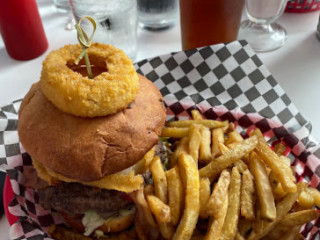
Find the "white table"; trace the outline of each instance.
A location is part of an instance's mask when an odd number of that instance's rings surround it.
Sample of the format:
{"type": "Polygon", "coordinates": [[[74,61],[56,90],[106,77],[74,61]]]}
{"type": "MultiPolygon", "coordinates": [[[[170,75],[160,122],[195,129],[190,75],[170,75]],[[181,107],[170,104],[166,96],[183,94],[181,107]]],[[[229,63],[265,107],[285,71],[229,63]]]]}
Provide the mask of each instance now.
{"type": "MultiPolygon", "coordinates": [[[[318,22],[319,12],[314,12],[305,14],[284,14],[277,22],[283,25],[287,30],[289,37],[284,47],[275,51],[267,53],[259,53],[258,55],[300,111],[305,118],[312,122],[314,138],[320,139],[320,109],[318,101],[320,94],[320,44],[315,35],[316,26],[318,22]]],[[[76,43],[75,31],[68,31],[64,30],[64,26],[67,19],[66,15],[56,13],[51,0],[39,0],[38,2],[40,11],[47,37],[49,41],[49,48],[46,53],[36,59],[28,61],[16,61],[8,57],[1,39],[0,40],[0,106],[4,105],[18,98],[23,97],[33,83],[39,80],[41,68],[41,64],[47,53],[68,43],[76,43]]],[[[181,50],[179,24],[170,30],[156,33],[139,30],[139,48],[137,58],[139,60],[167,53],[181,50]]],[[[0,222],[0,239],[8,239],[8,223],[3,216],[0,222]]]]}

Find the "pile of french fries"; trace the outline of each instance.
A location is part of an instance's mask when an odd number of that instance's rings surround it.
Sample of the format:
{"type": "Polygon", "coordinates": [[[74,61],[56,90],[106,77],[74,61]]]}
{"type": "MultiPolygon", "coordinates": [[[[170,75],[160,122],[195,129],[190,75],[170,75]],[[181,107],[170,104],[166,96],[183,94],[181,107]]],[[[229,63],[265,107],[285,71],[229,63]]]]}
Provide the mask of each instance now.
{"type": "Polygon", "coordinates": [[[158,156],[154,157],[150,163],[149,168],[152,174],[153,182],[144,188],[144,195],[163,239],[203,239],[207,240],[242,239],[254,240],[259,239],[269,240],[280,239],[287,240],[304,239],[299,232],[302,225],[317,218],[318,213],[314,206],[320,207],[320,193],[315,189],[302,182],[297,183],[294,174],[294,170],[290,165],[290,159],[284,156],[286,148],[281,142],[272,150],[264,138],[260,130],[256,129],[245,139],[234,129],[234,125],[226,121],[205,120],[197,110],[192,110],[192,120],[184,120],[169,122],[162,132],[162,137],[178,139],[174,144],[176,145],[172,154],[169,158],[169,164],[165,170],[158,156]]]}

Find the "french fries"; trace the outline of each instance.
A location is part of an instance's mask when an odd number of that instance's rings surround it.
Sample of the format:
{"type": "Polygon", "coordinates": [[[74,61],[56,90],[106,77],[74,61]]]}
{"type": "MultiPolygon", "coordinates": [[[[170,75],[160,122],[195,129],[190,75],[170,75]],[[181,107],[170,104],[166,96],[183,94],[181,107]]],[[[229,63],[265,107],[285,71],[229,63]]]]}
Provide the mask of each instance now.
{"type": "Polygon", "coordinates": [[[151,195],[147,195],[147,201],[150,207],[151,211],[156,218],[158,222],[163,222],[167,223],[171,221],[170,207],[161,201],[158,197],[151,195]]]}
{"type": "Polygon", "coordinates": [[[189,138],[187,137],[185,137],[181,139],[170,160],[171,160],[169,164],[171,168],[175,166],[178,161],[179,155],[184,152],[184,153],[188,153],[189,151],[189,138]]]}
{"type": "Polygon", "coordinates": [[[296,226],[300,226],[318,217],[319,214],[318,214],[317,210],[313,209],[308,209],[310,210],[305,210],[291,213],[287,214],[279,223],[265,238],[270,239],[276,239],[283,235],[287,232],[291,230],[296,226]]]}
{"type": "Polygon", "coordinates": [[[195,109],[191,111],[192,118],[195,120],[199,120],[203,119],[201,114],[197,109],[196,111],[195,109]]]}
{"type": "Polygon", "coordinates": [[[224,143],[224,133],[223,128],[215,128],[217,129],[212,129],[212,145],[211,149],[212,157],[215,157],[220,154],[219,142],[220,143],[224,143]]]}
{"type": "Polygon", "coordinates": [[[239,219],[240,205],[240,198],[241,180],[241,176],[237,168],[235,166],[232,170],[230,184],[229,193],[228,191],[229,199],[228,197],[229,203],[227,213],[224,224],[222,230],[222,236],[219,238],[222,240],[233,240],[237,232],[237,227],[239,219]]]}
{"type": "Polygon", "coordinates": [[[208,216],[207,209],[207,204],[209,200],[211,191],[210,188],[210,180],[207,178],[200,178],[200,212],[199,214],[201,218],[205,218],[208,216]]]}
{"type": "Polygon", "coordinates": [[[215,217],[210,217],[208,230],[204,238],[205,240],[209,240],[220,239],[220,238],[222,234],[222,229],[224,225],[225,219],[227,214],[229,202],[229,197],[227,193],[221,205],[219,210],[216,214],[215,217]]]}
{"type": "Polygon", "coordinates": [[[249,169],[248,169],[243,172],[242,178],[241,195],[241,216],[249,220],[254,220],[255,218],[255,212],[254,214],[255,206],[255,188],[252,174],[250,173],[249,169]]]}
{"type": "Polygon", "coordinates": [[[167,137],[178,138],[182,138],[188,136],[189,132],[189,128],[185,127],[187,128],[168,127],[167,128],[163,128],[161,133],[161,137],[167,137]]]}
{"type": "Polygon", "coordinates": [[[311,193],[307,191],[303,191],[300,195],[298,199],[298,202],[300,206],[306,209],[312,208],[315,204],[314,198],[311,193]]]}
{"type": "Polygon", "coordinates": [[[276,144],[274,147],[274,152],[279,156],[283,156],[285,153],[287,149],[287,148],[284,144],[280,142],[281,143],[276,144]]]}
{"type": "Polygon", "coordinates": [[[229,124],[228,123],[227,121],[221,122],[222,121],[208,120],[200,119],[198,120],[182,120],[170,122],[168,122],[168,126],[171,127],[190,127],[190,126],[195,124],[202,125],[211,129],[214,128],[225,127],[229,124]]]}
{"type": "Polygon", "coordinates": [[[167,180],[168,192],[169,204],[171,215],[171,221],[174,226],[178,225],[183,209],[184,205],[183,192],[183,188],[180,176],[178,167],[177,166],[173,168],[165,172],[165,173],[167,180]]]}
{"type": "Polygon", "coordinates": [[[283,162],[275,152],[273,152],[267,144],[259,139],[256,149],[259,155],[268,166],[274,173],[278,179],[281,183],[283,188],[288,192],[293,193],[297,191],[297,188],[295,182],[293,181],[292,174],[290,167],[284,164],[283,162]]]}
{"type": "Polygon", "coordinates": [[[267,220],[273,220],[275,219],[277,214],[275,204],[274,197],[272,193],[272,189],[269,180],[267,172],[263,164],[258,157],[253,151],[250,156],[249,164],[250,170],[254,176],[256,189],[257,189],[257,193],[260,205],[260,210],[261,210],[260,214],[261,218],[263,218],[267,220]]]}
{"type": "Polygon", "coordinates": [[[318,217],[318,213],[314,206],[320,207],[320,192],[304,183],[296,183],[294,172],[290,165],[290,159],[285,156],[288,147],[281,143],[274,146],[274,150],[270,147],[259,129],[252,130],[249,138],[243,139],[242,135],[236,131],[234,125],[229,123],[203,119],[200,113],[196,110],[191,110],[192,120],[183,120],[168,123],[162,132],[162,136],[174,138],[168,142],[173,145],[173,153],[169,155],[169,161],[164,170],[159,157],[154,157],[148,164],[141,162],[138,168],[140,173],[150,169],[153,181],[144,188],[144,198],[139,195],[144,205],[144,214],[156,226],[161,235],[162,239],[187,240],[191,239],[218,240],[232,239],[241,240],[301,239],[299,232],[301,226],[318,217]]]}
{"type": "Polygon", "coordinates": [[[212,161],[207,165],[201,169],[199,171],[200,177],[207,177],[211,180],[213,181],[222,171],[224,169],[228,167],[250,152],[256,147],[257,143],[257,138],[254,136],[243,141],[233,148],[228,151],[227,152],[216,159],[212,161]]]}
{"type": "Polygon", "coordinates": [[[227,170],[223,170],[220,176],[218,181],[214,187],[213,191],[207,203],[206,207],[206,211],[208,215],[212,216],[216,216],[218,214],[217,213],[224,203],[228,195],[228,190],[230,182],[230,174],[227,170]]]}
{"type": "Polygon", "coordinates": [[[196,164],[198,164],[199,154],[200,145],[202,138],[200,131],[201,127],[200,125],[192,125],[190,126],[189,145],[189,153],[192,157],[194,160],[196,164]]]}
{"type": "Polygon", "coordinates": [[[312,196],[314,200],[315,205],[319,208],[320,208],[320,193],[317,189],[310,187],[309,186],[306,190],[311,196],[312,194],[312,196]]]}
{"type": "Polygon", "coordinates": [[[167,203],[167,198],[168,200],[167,193],[167,182],[163,167],[160,159],[158,156],[155,156],[150,165],[150,171],[151,171],[154,183],[154,191],[156,196],[160,198],[164,203],[167,203]]]}
{"type": "Polygon", "coordinates": [[[257,240],[263,237],[268,234],[289,211],[297,200],[302,191],[304,191],[306,187],[305,183],[301,182],[297,184],[297,191],[294,193],[288,193],[284,199],[277,203],[276,209],[277,215],[276,219],[273,221],[265,224],[262,228],[260,233],[253,232],[249,235],[248,240],[257,240]]]}
{"type": "Polygon", "coordinates": [[[209,128],[202,126],[201,126],[200,130],[201,136],[201,140],[200,144],[199,159],[200,162],[207,163],[211,161],[212,160],[211,151],[211,146],[210,148],[211,140],[211,133],[209,128]]]}
{"type": "Polygon", "coordinates": [[[235,130],[231,131],[233,132],[228,133],[228,136],[225,142],[225,145],[229,147],[229,145],[230,145],[241,142],[242,140],[243,142],[243,139],[241,135],[235,130]]]}
{"type": "Polygon", "coordinates": [[[199,199],[200,193],[199,175],[197,167],[194,161],[190,155],[184,154],[182,153],[179,157],[179,161],[178,163],[180,171],[181,176],[183,180],[185,192],[185,209],[183,215],[175,233],[172,238],[173,240],[182,239],[190,239],[195,228],[197,223],[200,209],[199,199]]]}

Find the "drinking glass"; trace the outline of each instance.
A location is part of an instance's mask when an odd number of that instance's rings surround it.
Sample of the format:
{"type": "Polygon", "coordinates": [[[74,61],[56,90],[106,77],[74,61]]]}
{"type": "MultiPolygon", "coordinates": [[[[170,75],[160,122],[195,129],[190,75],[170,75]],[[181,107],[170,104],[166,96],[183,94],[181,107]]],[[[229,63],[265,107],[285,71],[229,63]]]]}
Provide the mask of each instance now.
{"type": "MultiPolygon", "coordinates": [[[[78,22],[81,17],[88,16],[92,17],[96,22],[96,31],[91,41],[114,45],[116,47],[123,50],[134,62],[137,50],[137,9],[136,0],[69,0],[75,19],[78,22]]],[[[84,30],[90,34],[92,30],[92,25],[86,21],[83,21],[82,26],[84,30]]]]}
{"type": "Polygon", "coordinates": [[[175,25],[177,19],[178,11],[178,0],[137,0],[138,10],[138,21],[140,26],[145,29],[153,31],[162,30],[167,29],[175,25]]]}
{"type": "Polygon", "coordinates": [[[287,0],[246,0],[245,8],[248,20],[242,22],[240,28],[239,39],[243,39],[247,40],[253,49],[258,52],[262,52],[271,51],[279,48],[284,45],[287,38],[287,33],[285,29],[280,25],[275,22],[283,13],[287,4],[287,0]]]}
{"type": "Polygon", "coordinates": [[[54,4],[56,8],[57,11],[62,14],[68,14],[68,18],[66,22],[65,29],[67,30],[71,30],[75,29],[74,24],[75,26],[75,21],[73,15],[71,13],[71,8],[69,4],[69,0],[54,0],[54,4]]]}
{"type": "Polygon", "coordinates": [[[237,39],[244,4],[244,0],[180,0],[180,17],[181,29],[182,49],[186,50],[219,43],[231,42],[237,39]]]}

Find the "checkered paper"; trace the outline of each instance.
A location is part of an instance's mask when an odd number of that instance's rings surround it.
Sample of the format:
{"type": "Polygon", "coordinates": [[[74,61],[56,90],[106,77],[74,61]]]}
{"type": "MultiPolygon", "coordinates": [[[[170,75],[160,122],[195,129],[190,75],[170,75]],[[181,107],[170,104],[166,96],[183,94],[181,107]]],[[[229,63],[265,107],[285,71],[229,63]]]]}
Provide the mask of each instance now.
{"type": "MultiPolygon", "coordinates": [[[[302,117],[294,105],[251,48],[245,41],[238,41],[227,44],[222,44],[186,51],[169,54],[141,61],[135,64],[137,71],[153,81],[161,91],[168,109],[167,120],[189,118],[191,109],[199,109],[206,118],[211,119],[229,120],[236,123],[237,129],[247,136],[251,130],[258,126],[270,143],[281,141],[286,144],[291,151],[289,156],[296,167],[296,176],[299,181],[305,180],[311,182],[311,185],[320,189],[320,146],[311,135],[312,125],[302,117]]],[[[19,216],[19,222],[13,225],[10,230],[10,239],[52,239],[45,233],[51,223],[57,224],[63,221],[57,213],[43,209],[39,204],[37,193],[30,189],[24,188],[20,183],[22,179],[22,171],[31,165],[31,159],[19,142],[17,132],[18,110],[22,100],[18,100],[0,109],[0,165],[8,174],[16,197],[10,202],[9,211],[14,215],[19,216]]],[[[303,227],[302,232],[307,239],[320,239],[319,229],[320,220],[316,220],[303,227]]]]}

